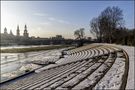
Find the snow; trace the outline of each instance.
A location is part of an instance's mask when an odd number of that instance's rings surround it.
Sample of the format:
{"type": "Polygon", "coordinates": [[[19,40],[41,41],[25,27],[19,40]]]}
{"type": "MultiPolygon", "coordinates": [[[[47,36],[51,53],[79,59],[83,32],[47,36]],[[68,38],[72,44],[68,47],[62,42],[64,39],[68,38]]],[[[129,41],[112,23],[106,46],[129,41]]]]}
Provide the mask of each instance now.
{"type": "Polygon", "coordinates": [[[135,64],[135,60],[134,62],[135,58],[135,47],[125,46],[116,45],[121,48],[122,48],[128,53],[129,57],[129,70],[127,84],[126,89],[135,89],[135,76],[134,72],[135,70],[134,68],[135,64]]]}
{"type": "Polygon", "coordinates": [[[12,71],[5,73],[1,74],[1,80],[2,78],[1,82],[2,81],[8,80],[14,78],[18,76],[26,73],[26,71],[31,71],[37,68],[41,67],[41,66],[33,64],[26,64],[26,65],[19,67],[20,68],[14,71],[12,71]]]}
{"type": "MultiPolygon", "coordinates": [[[[114,44],[100,43],[96,43],[92,45],[110,45],[122,48],[123,49],[126,51],[129,57],[129,67],[128,78],[127,82],[126,89],[135,89],[135,76],[134,78],[135,74],[134,75],[135,68],[134,70],[135,60],[134,62],[135,58],[135,47],[131,46],[118,45],[114,44]]],[[[118,87],[118,85],[116,87],[117,82],[118,83],[118,79],[117,81],[118,77],[117,79],[115,78],[112,79],[114,80],[111,80],[113,84],[115,83],[115,85],[112,85],[113,86],[112,89],[117,89],[118,87]]],[[[106,85],[106,83],[102,83],[101,85],[103,86],[105,84],[106,86],[109,85],[109,84],[106,85]]],[[[119,70],[123,71],[123,69],[120,69],[123,67],[119,68],[118,66],[119,70]]],[[[108,78],[111,77],[110,75],[108,78]]],[[[117,65],[113,66],[116,67],[116,66],[117,65]]],[[[111,73],[110,71],[109,73],[111,73]]],[[[119,76],[121,76],[120,74],[119,76]]],[[[120,77],[118,78],[120,79],[120,77]]]]}
{"type": "MultiPolygon", "coordinates": [[[[120,86],[122,82],[120,81],[122,81],[122,77],[124,73],[125,66],[124,59],[118,57],[116,60],[116,62],[114,64],[107,73],[95,87],[95,89],[118,89],[120,86]]],[[[128,53],[129,57],[129,71],[127,84],[126,89],[134,89],[134,71],[133,73],[134,69],[134,47],[126,46],[118,45],[110,44],[113,46],[119,47],[123,49],[128,53]]],[[[84,52],[74,53],[74,54],[63,56],[66,58],[63,58],[57,62],[57,65],[64,64],[70,62],[77,61],[75,60],[80,60],[82,58],[87,58],[85,57],[92,56],[97,56],[98,51],[96,49],[96,54],[94,54],[94,50],[91,51],[91,55],[86,49],[84,52]],[[88,56],[87,55],[88,53],[88,56]]],[[[62,85],[66,86],[64,85],[70,85],[68,84],[72,85],[74,83],[72,82],[77,82],[78,78],[81,77],[83,77],[80,73],[80,75],[79,77],[79,74],[77,79],[74,78],[74,79],[69,82],[68,82],[62,85]]],[[[84,85],[84,86],[88,84],[88,81],[90,85],[90,82],[86,79],[86,81],[82,84],[78,85],[77,88],[79,87],[83,87],[80,85],[84,85]]],[[[93,82],[97,79],[94,80],[95,75],[97,75],[97,73],[95,72],[96,74],[93,75],[93,79],[90,81],[92,81],[91,83],[95,83],[93,82]]],[[[73,51],[73,49],[71,53],[76,52],[79,50],[73,51]]],[[[103,53],[109,53],[104,49],[105,52],[103,53]]],[[[99,54],[100,56],[103,52],[101,54],[101,49],[99,54]]],[[[108,62],[108,65],[110,65],[112,64],[108,62]]],[[[47,69],[47,68],[46,66],[43,70],[47,69]]],[[[113,49],[117,50],[119,49],[115,48],[113,49]]],[[[118,53],[118,56],[122,55],[118,53]]],[[[103,44],[106,45],[111,45],[109,44],[103,44]]],[[[111,52],[114,50],[110,49],[111,52]]],[[[54,84],[53,86],[52,84],[52,87],[56,85],[54,84]]],[[[97,44],[100,45],[104,45],[102,44],[97,44]]],[[[57,85],[58,83],[55,84],[57,85]]],[[[63,87],[58,87],[61,88],[63,87]]],[[[70,53],[69,51],[68,53],[70,53]]],[[[110,62],[112,62],[111,60],[110,62]]],[[[55,65],[54,66],[55,68],[55,65]]]]}
{"type": "Polygon", "coordinates": [[[124,73],[124,69],[123,71],[125,63],[120,59],[116,59],[115,63],[113,65],[107,73],[99,83],[98,81],[98,83],[95,87],[94,89],[117,89],[121,86],[118,86],[121,84],[120,80],[121,82],[122,76],[124,73]]]}
{"type": "Polygon", "coordinates": [[[8,49],[21,48],[25,48],[38,47],[45,47],[50,45],[30,45],[26,46],[22,45],[15,45],[17,46],[13,45],[15,46],[1,46],[2,51],[4,49],[8,49]]]}
{"type": "MultiPolygon", "coordinates": [[[[91,61],[96,59],[92,56],[96,56],[109,53],[108,51],[112,52],[115,50],[121,50],[114,47],[109,48],[108,50],[109,45],[119,47],[123,49],[128,53],[129,57],[129,67],[128,78],[127,82],[126,89],[134,89],[134,64],[135,66],[134,60],[135,58],[134,53],[134,49],[135,47],[126,46],[111,44],[100,44],[96,44],[85,46],[82,48],[67,51],[63,51],[68,53],[68,55],[64,55],[64,58],[59,59],[60,56],[63,49],[60,49],[52,50],[44,52],[40,52],[28,54],[31,58],[30,62],[31,61],[53,61],[57,63],[55,64],[48,65],[39,69],[35,71],[38,76],[39,73],[39,79],[34,81],[27,85],[21,87],[30,87],[30,89],[35,89],[33,88],[41,89],[45,88],[46,89],[56,88],[57,89],[68,89],[68,88],[73,86],[73,89],[83,89],[87,87],[91,87],[95,82],[95,86],[92,88],[94,89],[119,89],[122,83],[122,79],[125,72],[125,60],[127,60],[123,57],[123,53],[119,52],[115,53],[110,53],[110,57],[106,60],[104,59],[108,56],[103,56],[97,61],[95,62],[91,61]],[[101,47],[92,48],[90,48],[95,46],[93,45],[97,45],[101,47]],[[114,56],[117,54],[118,57],[115,60],[114,56]],[[84,60],[88,58],[90,59],[86,60],[84,60]],[[35,84],[34,85],[34,86],[31,85],[35,84]]],[[[26,66],[20,67],[19,70],[24,71],[28,69],[34,69],[33,67],[37,68],[37,66],[33,64],[29,64],[26,66]]],[[[13,77],[15,76],[15,72],[13,72],[9,74],[4,74],[3,73],[4,77],[9,76],[13,77]]],[[[12,55],[9,57],[14,58],[12,55]]],[[[14,56],[17,57],[17,56],[18,55],[14,56]]],[[[4,61],[4,56],[3,59],[4,61]]]]}
{"type": "Polygon", "coordinates": [[[58,60],[61,54],[61,51],[65,50],[67,48],[64,48],[62,49],[47,50],[45,51],[32,52],[20,53],[1,53],[1,60],[0,64],[2,65],[0,65],[1,71],[1,81],[4,81],[14,77],[16,77],[22,74],[26,74],[25,73],[26,70],[30,70],[30,71],[35,69],[41,67],[41,66],[35,64],[27,63],[33,61],[39,61],[37,62],[43,61],[41,62],[50,61],[54,62],[58,60]]]}

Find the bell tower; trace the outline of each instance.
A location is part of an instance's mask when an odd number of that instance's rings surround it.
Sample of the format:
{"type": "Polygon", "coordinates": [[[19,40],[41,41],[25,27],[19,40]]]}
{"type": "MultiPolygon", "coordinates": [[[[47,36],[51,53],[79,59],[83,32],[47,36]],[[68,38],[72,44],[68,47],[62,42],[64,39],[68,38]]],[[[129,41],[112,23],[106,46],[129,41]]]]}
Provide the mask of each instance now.
{"type": "Polygon", "coordinates": [[[25,37],[29,37],[28,31],[27,30],[27,26],[25,24],[23,36],[25,37]]]}
{"type": "Polygon", "coordinates": [[[7,32],[7,28],[5,26],[4,30],[4,34],[9,34],[7,32]]]}

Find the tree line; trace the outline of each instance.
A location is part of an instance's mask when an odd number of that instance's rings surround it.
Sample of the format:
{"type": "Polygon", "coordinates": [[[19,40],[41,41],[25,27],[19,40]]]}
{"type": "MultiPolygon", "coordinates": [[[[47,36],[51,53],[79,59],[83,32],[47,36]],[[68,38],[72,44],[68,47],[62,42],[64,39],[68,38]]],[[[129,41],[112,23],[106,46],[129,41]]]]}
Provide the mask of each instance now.
{"type": "MultiPolygon", "coordinates": [[[[90,25],[90,31],[96,39],[96,42],[103,43],[113,43],[127,45],[133,45],[134,47],[135,43],[135,29],[130,29],[130,30],[125,27],[124,24],[123,12],[120,8],[116,6],[117,7],[112,6],[114,7],[108,7],[104,10],[102,11],[98,17],[94,17],[90,22],[89,27],[90,25]]],[[[84,28],[83,31],[83,35],[78,33],[79,31],[81,34],[82,30],[80,28],[80,31],[78,30],[75,31],[74,34],[76,37],[76,39],[80,39],[80,41],[81,43],[84,36],[84,28]]]]}

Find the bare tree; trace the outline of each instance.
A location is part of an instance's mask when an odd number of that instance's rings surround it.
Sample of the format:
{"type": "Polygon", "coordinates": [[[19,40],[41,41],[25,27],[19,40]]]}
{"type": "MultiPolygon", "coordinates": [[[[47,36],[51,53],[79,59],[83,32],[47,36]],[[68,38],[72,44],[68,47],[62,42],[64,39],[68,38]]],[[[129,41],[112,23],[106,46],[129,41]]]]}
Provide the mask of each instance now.
{"type": "Polygon", "coordinates": [[[75,36],[77,40],[79,40],[83,39],[85,34],[84,31],[86,29],[83,28],[81,28],[75,31],[74,32],[74,36],[75,36]]]}
{"type": "Polygon", "coordinates": [[[119,27],[123,26],[124,25],[123,21],[124,23],[122,11],[120,8],[116,7],[108,7],[102,12],[101,13],[100,17],[99,15],[100,19],[99,17],[100,26],[99,24],[100,28],[99,26],[100,30],[104,31],[104,35],[107,39],[108,37],[109,42],[112,43],[113,33],[113,31],[119,27]]]}
{"type": "Polygon", "coordinates": [[[85,36],[84,30],[86,29],[83,28],[79,28],[81,29],[76,29],[78,30],[74,31],[74,36],[77,38],[75,39],[79,41],[78,46],[83,46],[83,39],[85,38],[84,34],[85,36]]]}
{"type": "Polygon", "coordinates": [[[90,29],[91,27],[90,31],[96,38],[97,40],[101,42],[101,30],[99,28],[99,19],[97,18],[93,18],[90,22],[90,29]]]}

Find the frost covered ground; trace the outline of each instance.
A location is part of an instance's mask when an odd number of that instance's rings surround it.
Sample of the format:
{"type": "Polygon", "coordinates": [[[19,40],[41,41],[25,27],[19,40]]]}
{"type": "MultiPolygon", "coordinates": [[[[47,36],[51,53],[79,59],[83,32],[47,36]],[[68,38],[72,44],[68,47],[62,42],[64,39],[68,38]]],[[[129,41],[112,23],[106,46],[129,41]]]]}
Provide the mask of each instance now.
{"type": "Polygon", "coordinates": [[[126,46],[122,46],[118,45],[118,47],[122,48],[126,51],[129,56],[129,68],[128,79],[126,89],[135,89],[135,72],[134,74],[135,68],[135,47],[126,46]]]}
{"type": "Polygon", "coordinates": [[[61,54],[61,51],[65,49],[65,48],[61,49],[57,49],[44,51],[33,52],[21,53],[1,53],[1,64],[0,62],[1,66],[0,64],[1,72],[1,82],[5,81],[18,76],[26,73],[26,71],[31,71],[41,67],[42,66],[30,63],[26,63],[32,61],[44,61],[53,60],[51,61],[55,60],[59,60],[58,59],[61,54]]]}
{"type": "MultiPolygon", "coordinates": [[[[135,89],[135,72],[134,74],[135,68],[135,47],[131,46],[125,46],[113,44],[110,45],[116,46],[121,48],[125,50],[127,53],[129,57],[129,67],[128,78],[127,82],[126,89],[135,89]]],[[[109,70],[112,71],[105,75],[108,75],[107,78],[103,78],[103,80],[98,84],[101,84],[96,86],[97,89],[99,85],[100,89],[103,85],[105,89],[105,86],[108,87],[112,84],[107,84],[107,82],[111,82],[110,83],[114,82],[119,83],[118,81],[120,81],[118,79],[114,77],[115,78],[112,78],[112,74],[111,74],[112,72],[115,76],[117,73],[118,72],[120,73],[120,71],[118,71],[116,73],[116,70],[113,71],[114,68],[118,68],[116,69],[121,70],[122,73],[123,69],[119,69],[118,65],[115,65],[109,70]]],[[[116,59],[116,63],[119,62],[122,66],[123,62],[122,62],[118,59],[117,61],[116,59]]],[[[112,89],[117,89],[117,86],[113,86],[114,88],[112,89]]],[[[105,45],[109,45],[111,44],[109,44],[101,43],[105,45]]],[[[100,43],[97,43],[98,46],[100,43]]]]}
{"type": "Polygon", "coordinates": [[[57,64],[53,64],[37,69],[35,72],[36,74],[27,77],[4,86],[1,88],[22,89],[40,89],[38,90],[45,89],[58,89],[65,90],[69,89],[78,90],[82,89],[86,90],[97,89],[111,89],[109,90],[116,89],[122,89],[124,85],[124,89],[134,89],[134,61],[135,57],[134,52],[134,47],[126,46],[111,44],[112,45],[108,44],[102,43],[104,44],[95,43],[97,44],[93,44],[82,47],[67,51],[65,51],[66,55],[65,54],[63,58],[60,58],[62,49],[60,50],[54,50],[44,53],[44,54],[40,52],[39,55],[42,55],[39,57],[38,55],[34,57],[33,57],[31,61],[55,61],[56,63],[57,64]],[[126,72],[128,70],[127,65],[128,65],[127,61],[128,61],[127,55],[128,53],[129,59],[129,72],[126,72]],[[124,51],[120,49],[124,49],[127,53],[126,55],[124,51]],[[126,83],[124,80],[127,80],[127,86],[126,83]]]}

